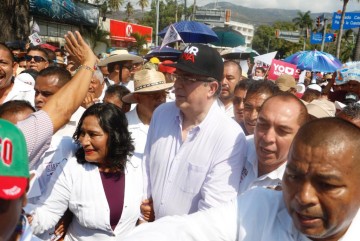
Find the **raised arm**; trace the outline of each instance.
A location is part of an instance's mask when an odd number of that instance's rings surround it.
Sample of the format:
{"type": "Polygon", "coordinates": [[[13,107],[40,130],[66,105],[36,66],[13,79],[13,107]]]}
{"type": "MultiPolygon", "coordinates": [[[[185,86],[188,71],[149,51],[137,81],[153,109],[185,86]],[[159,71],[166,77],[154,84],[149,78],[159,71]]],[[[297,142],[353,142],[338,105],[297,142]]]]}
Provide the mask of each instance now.
{"type": "Polygon", "coordinates": [[[79,108],[87,93],[93,73],[93,68],[96,62],[96,57],[87,43],[83,39],[79,32],[75,31],[75,35],[70,32],[65,36],[66,42],[65,48],[69,53],[70,55],[75,57],[81,65],[81,66],[71,80],[56,93],[45,105],[42,110],[48,114],[53,124],[53,131],[54,133],[69,121],[72,114],[79,108]]]}

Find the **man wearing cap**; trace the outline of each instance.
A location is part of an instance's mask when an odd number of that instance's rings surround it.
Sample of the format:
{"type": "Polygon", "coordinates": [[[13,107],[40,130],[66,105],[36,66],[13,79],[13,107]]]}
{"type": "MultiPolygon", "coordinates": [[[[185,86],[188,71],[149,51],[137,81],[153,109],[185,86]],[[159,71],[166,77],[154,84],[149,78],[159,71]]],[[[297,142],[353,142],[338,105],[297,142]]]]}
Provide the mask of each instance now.
{"type": "Polygon", "coordinates": [[[27,221],[26,217],[22,216],[22,208],[26,203],[26,192],[28,188],[29,180],[29,172],[27,151],[25,139],[21,131],[12,124],[4,120],[0,120],[0,138],[1,142],[0,147],[2,155],[0,157],[0,240],[5,241],[9,240],[12,235],[21,234],[21,240],[41,240],[31,236],[31,229],[27,221]],[[14,234],[16,228],[21,229],[14,234]]]}
{"type": "Polygon", "coordinates": [[[180,214],[187,214],[219,205],[236,197],[240,178],[240,172],[244,164],[245,146],[245,137],[239,125],[228,117],[220,108],[217,101],[217,97],[220,93],[223,74],[223,60],[217,51],[205,45],[194,44],[186,47],[180,57],[177,63],[172,66],[176,68],[174,75],[175,79],[174,85],[176,98],[175,102],[166,103],[158,107],[152,117],[144,154],[144,160],[146,173],[144,186],[148,198],[152,197],[154,210],[156,219],[169,215],[180,214]]]}
{"type": "Polygon", "coordinates": [[[276,79],[275,83],[279,88],[280,90],[284,92],[288,92],[293,94],[296,95],[297,91],[296,87],[297,87],[295,79],[293,76],[286,74],[282,74],[276,79]]]}
{"type": "Polygon", "coordinates": [[[233,107],[232,100],[234,96],[234,90],[236,85],[242,78],[242,70],[239,64],[233,61],[225,61],[224,64],[224,72],[221,84],[221,92],[218,100],[220,105],[223,110],[228,116],[233,118],[234,116],[234,112],[233,107]]]}
{"type": "Polygon", "coordinates": [[[99,66],[103,66],[107,65],[109,74],[108,78],[116,84],[120,84],[126,86],[130,91],[134,91],[134,87],[133,82],[130,81],[131,75],[133,68],[133,63],[138,63],[144,61],[140,56],[132,55],[134,54],[129,54],[127,50],[115,50],[110,53],[109,57],[104,59],[99,62],[99,66]]]}
{"type": "Polygon", "coordinates": [[[135,150],[133,155],[141,159],[142,159],[150,123],[153,113],[157,107],[166,102],[166,90],[172,87],[174,83],[166,83],[164,75],[160,72],[153,69],[144,69],[135,73],[134,78],[134,92],[125,95],[122,99],[125,103],[137,103],[136,107],[126,114],[128,122],[128,128],[134,141],[135,150]]]}
{"type": "Polygon", "coordinates": [[[334,117],[336,112],[336,108],[334,103],[325,99],[316,99],[314,100],[308,104],[306,106],[308,113],[312,118],[319,118],[330,117],[334,117]]]}

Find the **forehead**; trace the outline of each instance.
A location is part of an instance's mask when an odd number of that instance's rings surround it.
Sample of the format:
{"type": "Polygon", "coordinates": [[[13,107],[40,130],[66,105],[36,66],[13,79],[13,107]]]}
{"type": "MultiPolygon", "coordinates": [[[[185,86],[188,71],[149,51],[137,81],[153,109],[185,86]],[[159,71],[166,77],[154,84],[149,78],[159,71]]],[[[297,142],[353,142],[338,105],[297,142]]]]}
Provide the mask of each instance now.
{"type": "Polygon", "coordinates": [[[266,93],[253,93],[251,94],[246,96],[245,99],[245,103],[253,105],[260,107],[266,99],[270,97],[270,94],[266,93]]]}
{"type": "Polygon", "coordinates": [[[299,128],[298,119],[300,112],[300,108],[298,104],[291,100],[279,100],[277,97],[266,102],[263,106],[259,114],[259,120],[266,121],[275,125],[279,125],[286,126],[298,129],[299,128]]]}
{"type": "Polygon", "coordinates": [[[48,76],[39,76],[37,77],[35,82],[35,86],[40,87],[46,87],[57,86],[59,81],[59,77],[56,75],[50,75],[48,76]]]}
{"type": "Polygon", "coordinates": [[[234,64],[227,64],[225,65],[224,66],[224,71],[225,73],[234,75],[236,74],[240,74],[239,68],[234,64]]]}
{"type": "Polygon", "coordinates": [[[46,57],[44,53],[42,51],[36,50],[30,50],[28,54],[29,55],[36,56],[40,56],[45,58],[46,57]]]}
{"type": "MultiPolygon", "coordinates": [[[[301,173],[311,176],[319,176],[323,177],[330,176],[340,179],[347,180],[347,177],[351,179],[356,178],[358,183],[360,183],[358,176],[359,171],[354,171],[355,167],[354,151],[345,142],[334,144],[323,144],[316,147],[306,144],[306,141],[297,139],[293,143],[289,153],[287,168],[293,169],[301,173]]],[[[359,157],[356,157],[360,161],[359,157]]]]}
{"type": "Polygon", "coordinates": [[[238,97],[245,98],[247,90],[239,88],[234,91],[234,95],[238,97]]]}

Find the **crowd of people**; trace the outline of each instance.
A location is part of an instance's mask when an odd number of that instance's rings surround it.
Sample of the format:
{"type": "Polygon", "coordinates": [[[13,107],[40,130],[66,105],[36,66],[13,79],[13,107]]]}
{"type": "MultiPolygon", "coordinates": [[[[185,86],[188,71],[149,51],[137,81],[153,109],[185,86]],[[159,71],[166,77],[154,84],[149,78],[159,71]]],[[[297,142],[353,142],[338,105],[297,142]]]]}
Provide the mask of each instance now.
{"type": "Polygon", "coordinates": [[[53,51],[37,46],[29,47],[24,53],[0,43],[0,241],[27,240],[202,240],[267,240],[337,240],[348,241],[357,239],[360,234],[360,198],[360,141],[360,82],[351,78],[342,85],[336,85],[336,73],[304,73],[302,82],[287,74],[282,74],[274,81],[267,79],[267,71],[262,67],[254,67],[252,72],[244,73],[237,60],[223,60],[217,50],[202,44],[188,44],[175,62],[156,58],[146,60],[125,50],[116,50],[99,60],[78,32],[67,32],[65,48],[53,51]]]}

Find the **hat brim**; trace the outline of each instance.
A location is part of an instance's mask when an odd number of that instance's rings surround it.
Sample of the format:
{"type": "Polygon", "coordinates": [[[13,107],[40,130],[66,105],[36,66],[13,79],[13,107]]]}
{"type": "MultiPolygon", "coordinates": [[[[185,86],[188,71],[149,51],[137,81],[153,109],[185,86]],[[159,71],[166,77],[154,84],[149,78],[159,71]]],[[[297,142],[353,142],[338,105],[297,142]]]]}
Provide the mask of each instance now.
{"type": "Polygon", "coordinates": [[[149,88],[140,89],[142,90],[135,91],[126,95],[122,98],[122,102],[123,101],[130,104],[134,103],[138,103],[137,102],[135,99],[133,94],[136,93],[147,93],[156,92],[158,91],[170,89],[174,84],[175,83],[164,83],[166,84],[162,84],[148,87],[149,88]]]}
{"type": "Polygon", "coordinates": [[[116,55],[108,57],[102,60],[98,63],[98,66],[105,66],[110,63],[116,62],[129,61],[133,61],[134,63],[138,63],[143,61],[143,58],[139,56],[128,54],[122,54],[120,55],[116,55]]]}
{"type": "Polygon", "coordinates": [[[4,176],[0,176],[0,198],[2,199],[11,200],[20,198],[26,191],[28,183],[28,178],[26,177],[20,177],[4,176]]]}
{"type": "MultiPolygon", "coordinates": [[[[205,76],[207,77],[211,77],[207,72],[203,71],[200,69],[194,68],[194,66],[190,67],[188,64],[184,64],[180,62],[172,64],[164,64],[164,66],[176,67],[174,68],[179,69],[182,71],[197,75],[205,76]]],[[[216,80],[220,82],[222,80],[216,80]]]]}

